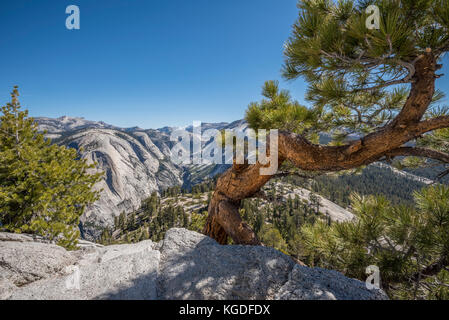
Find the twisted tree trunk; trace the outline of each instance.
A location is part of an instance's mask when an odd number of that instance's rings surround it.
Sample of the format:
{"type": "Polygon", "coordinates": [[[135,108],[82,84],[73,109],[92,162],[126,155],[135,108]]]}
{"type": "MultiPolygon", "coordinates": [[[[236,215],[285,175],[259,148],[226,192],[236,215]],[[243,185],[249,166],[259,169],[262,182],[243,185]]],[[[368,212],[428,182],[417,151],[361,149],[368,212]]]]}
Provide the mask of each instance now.
{"type": "MultiPolygon", "coordinates": [[[[278,138],[278,161],[279,167],[286,159],[302,170],[317,171],[337,171],[355,168],[372,163],[386,156],[412,155],[420,155],[437,159],[448,162],[447,155],[437,152],[420,149],[412,150],[402,147],[405,143],[414,139],[427,132],[449,126],[449,116],[420,121],[431,103],[435,90],[435,72],[438,67],[434,55],[430,51],[416,60],[411,92],[402,110],[392,122],[379,130],[349,144],[344,146],[322,146],[312,144],[300,135],[292,133],[280,131],[278,138]]],[[[221,244],[226,244],[229,235],[236,244],[256,245],[261,244],[251,229],[241,218],[239,212],[240,203],[244,199],[254,196],[273,177],[260,175],[260,169],[263,165],[258,163],[253,165],[235,165],[219,178],[209,208],[209,213],[204,232],[221,244]]]]}

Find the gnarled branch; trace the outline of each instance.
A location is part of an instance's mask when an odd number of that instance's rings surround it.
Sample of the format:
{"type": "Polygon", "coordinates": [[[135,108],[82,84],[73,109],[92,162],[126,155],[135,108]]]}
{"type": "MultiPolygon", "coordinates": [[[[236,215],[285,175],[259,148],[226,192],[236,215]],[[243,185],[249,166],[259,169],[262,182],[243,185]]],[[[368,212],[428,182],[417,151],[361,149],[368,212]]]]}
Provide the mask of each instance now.
{"type": "MultiPolygon", "coordinates": [[[[431,51],[427,51],[414,62],[415,72],[410,93],[401,111],[391,123],[359,140],[343,146],[328,146],[314,145],[302,136],[291,132],[279,131],[278,140],[278,166],[287,160],[300,169],[307,171],[325,172],[351,169],[372,163],[390,154],[407,151],[409,149],[401,149],[405,143],[414,139],[427,132],[449,126],[449,117],[442,117],[421,121],[424,115],[432,101],[435,90],[435,84],[436,58],[431,51]]],[[[254,196],[273,176],[260,175],[260,169],[265,166],[260,163],[252,165],[235,165],[218,179],[216,188],[209,207],[209,213],[204,232],[222,244],[227,243],[228,234],[237,244],[260,244],[256,236],[242,220],[239,216],[238,209],[242,200],[254,196]]],[[[438,154],[428,153],[434,157],[438,154]]],[[[442,159],[449,160],[442,156],[438,155],[442,159]]]]}

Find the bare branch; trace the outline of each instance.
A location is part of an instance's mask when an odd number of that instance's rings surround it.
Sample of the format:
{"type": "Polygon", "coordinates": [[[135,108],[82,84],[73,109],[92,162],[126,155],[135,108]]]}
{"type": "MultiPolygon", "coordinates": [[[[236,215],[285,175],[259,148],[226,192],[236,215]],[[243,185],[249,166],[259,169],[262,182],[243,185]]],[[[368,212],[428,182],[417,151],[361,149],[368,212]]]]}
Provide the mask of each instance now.
{"type": "Polygon", "coordinates": [[[282,171],[284,172],[279,172],[274,175],[273,178],[279,178],[293,176],[305,179],[313,179],[317,177],[322,175],[323,174],[318,174],[314,176],[312,175],[302,174],[298,172],[292,171],[282,171]]]}
{"type": "Polygon", "coordinates": [[[390,151],[386,153],[386,156],[392,157],[401,156],[410,156],[423,157],[440,161],[444,163],[449,163],[449,154],[431,149],[415,147],[402,147],[390,151]]]}

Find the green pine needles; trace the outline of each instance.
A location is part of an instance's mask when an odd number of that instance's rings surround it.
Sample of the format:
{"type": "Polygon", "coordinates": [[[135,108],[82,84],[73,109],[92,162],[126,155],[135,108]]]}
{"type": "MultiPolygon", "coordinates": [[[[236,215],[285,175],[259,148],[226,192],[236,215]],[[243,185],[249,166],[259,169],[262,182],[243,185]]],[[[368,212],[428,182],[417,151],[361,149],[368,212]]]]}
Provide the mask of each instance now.
{"type": "MultiPolygon", "coordinates": [[[[312,107],[307,108],[292,100],[286,90],[279,90],[277,82],[269,81],[264,85],[262,94],[266,99],[258,103],[251,103],[248,108],[246,118],[251,127],[269,129],[276,128],[302,134],[316,142],[311,136],[318,132],[329,132],[334,137],[330,145],[342,145],[352,135],[365,135],[378,130],[393,120],[401,110],[410,92],[410,85],[414,80],[416,60],[429,49],[438,58],[448,49],[449,37],[449,2],[445,0],[370,0],[366,1],[344,0],[298,0],[299,17],[293,27],[292,33],[284,46],[285,61],[282,70],[283,77],[288,80],[303,78],[309,84],[306,99],[312,107]],[[367,29],[366,22],[369,16],[366,12],[368,5],[377,5],[380,13],[379,29],[367,29]]],[[[435,104],[445,96],[438,90],[435,94],[435,104]]]]}
{"type": "Polygon", "coordinates": [[[37,125],[32,118],[28,117],[28,111],[22,111],[18,98],[19,94],[16,86],[11,94],[12,101],[1,108],[2,114],[0,118],[0,230],[19,233],[32,233],[57,242],[58,244],[70,249],[75,247],[79,234],[78,226],[80,217],[87,206],[95,201],[98,197],[98,191],[93,191],[92,186],[101,179],[102,173],[94,173],[94,164],[87,164],[85,160],[79,159],[76,150],[53,144],[37,131],[37,125]]]}
{"type": "Polygon", "coordinates": [[[335,223],[330,226],[324,222],[304,225],[301,230],[301,241],[303,257],[308,264],[338,270],[351,278],[366,279],[366,267],[372,265],[379,267],[381,273],[382,287],[393,297],[411,299],[449,299],[448,285],[449,275],[447,268],[449,261],[449,186],[436,185],[415,193],[415,206],[393,206],[382,197],[352,195],[352,207],[357,219],[350,222],[335,223]]]}

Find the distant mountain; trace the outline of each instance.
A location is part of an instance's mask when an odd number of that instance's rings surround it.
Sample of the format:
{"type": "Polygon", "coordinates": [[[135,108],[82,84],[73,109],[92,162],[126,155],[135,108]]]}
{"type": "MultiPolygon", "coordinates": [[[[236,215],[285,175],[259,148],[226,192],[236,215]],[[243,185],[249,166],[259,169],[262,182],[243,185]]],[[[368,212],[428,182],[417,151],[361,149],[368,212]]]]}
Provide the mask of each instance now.
{"type": "Polygon", "coordinates": [[[119,128],[105,123],[101,121],[92,121],[86,120],[81,117],[70,117],[64,116],[56,119],[52,118],[40,117],[34,119],[38,122],[40,131],[47,131],[47,136],[53,139],[59,138],[62,135],[66,133],[82,129],[93,128],[115,129],[119,129],[119,128]]]}
{"type": "MultiPolygon", "coordinates": [[[[89,163],[97,163],[97,169],[105,173],[105,178],[94,187],[101,191],[100,199],[88,208],[82,217],[80,227],[83,237],[87,239],[98,239],[104,227],[112,225],[116,216],[123,212],[129,213],[139,208],[142,200],[148,197],[154,192],[161,192],[170,187],[182,185],[188,188],[207,179],[212,178],[225,171],[230,166],[226,165],[175,165],[170,158],[170,151],[175,143],[169,140],[171,133],[178,128],[172,127],[166,127],[158,129],[124,128],[117,127],[100,121],[90,121],[83,118],[73,118],[65,116],[56,119],[46,118],[36,118],[40,131],[46,131],[46,136],[50,138],[56,143],[80,150],[82,158],[87,159],[89,163]]],[[[388,174],[404,179],[404,184],[408,181],[418,181],[423,184],[430,184],[431,180],[393,169],[389,166],[376,164],[388,174]]],[[[202,131],[210,129],[234,129],[247,130],[247,125],[244,119],[230,123],[202,123],[202,131]]],[[[206,152],[213,147],[211,141],[203,141],[203,147],[206,152]]],[[[183,128],[193,134],[193,126],[183,128]]]]}
{"type": "MultiPolygon", "coordinates": [[[[148,197],[153,191],[160,192],[172,186],[183,185],[187,187],[202,181],[207,178],[211,178],[224,171],[229,166],[223,165],[184,165],[175,165],[170,159],[170,151],[174,144],[170,139],[170,134],[177,128],[167,127],[161,129],[121,128],[101,122],[91,121],[80,118],[73,118],[64,116],[56,119],[46,118],[36,118],[40,131],[46,131],[46,136],[50,138],[56,143],[82,151],[82,158],[87,159],[89,163],[97,163],[97,170],[105,172],[105,178],[94,187],[101,191],[100,199],[87,209],[85,213],[81,218],[81,230],[84,238],[91,239],[98,238],[103,228],[113,223],[113,218],[123,212],[130,212],[137,209],[140,205],[142,200],[148,197]]],[[[202,130],[213,129],[229,129],[247,126],[243,121],[237,121],[231,124],[227,123],[211,124],[206,123],[202,125],[202,130]]],[[[210,142],[205,142],[206,149],[210,147],[210,142]]],[[[192,133],[192,126],[185,129],[192,133]]]]}

